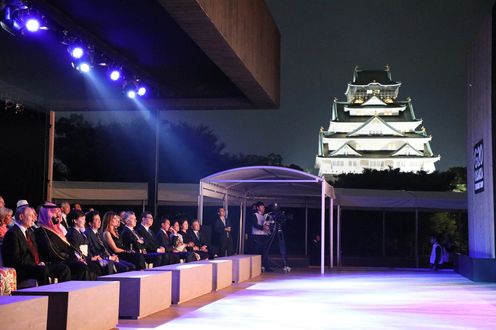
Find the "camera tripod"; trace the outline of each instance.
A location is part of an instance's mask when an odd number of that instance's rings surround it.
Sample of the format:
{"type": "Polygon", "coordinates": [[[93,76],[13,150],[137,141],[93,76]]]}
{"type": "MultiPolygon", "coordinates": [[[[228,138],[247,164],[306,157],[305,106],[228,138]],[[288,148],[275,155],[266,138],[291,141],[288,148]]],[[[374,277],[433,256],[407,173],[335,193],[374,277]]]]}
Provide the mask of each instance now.
{"type": "Polygon", "coordinates": [[[264,251],[267,256],[270,251],[271,247],[274,241],[276,236],[277,236],[279,247],[280,254],[282,259],[283,267],[284,272],[290,272],[292,268],[288,266],[287,261],[287,254],[285,241],[284,234],[282,227],[280,223],[276,223],[269,239],[267,246],[264,251]]]}

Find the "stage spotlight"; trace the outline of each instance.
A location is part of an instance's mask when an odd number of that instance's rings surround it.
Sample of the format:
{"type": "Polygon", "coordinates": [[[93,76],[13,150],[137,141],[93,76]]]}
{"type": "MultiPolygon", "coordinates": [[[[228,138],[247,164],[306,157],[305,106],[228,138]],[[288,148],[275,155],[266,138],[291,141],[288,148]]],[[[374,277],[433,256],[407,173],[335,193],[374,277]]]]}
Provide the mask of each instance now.
{"type": "Polygon", "coordinates": [[[120,70],[116,69],[111,69],[109,75],[109,76],[112,81],[116,81],[120,79],[121,78],[121,74],[120,70]]]}
{"type": "Polygon", "coordinates": [[[25,25],[26,29],[31,32],[37,32],[40,28],[40,23],[38,19],[34,18],[30,18],[26,21],[25,25]]]}
{"type": "Polygon", "coordinates": [[[79,71],[84,72],[82,73],[86,73],[90,71],[91,69],[90,65],[88,63],[84,62],[83,62],[78,65],[79,71]]]}
{"type": "Polygon", "coordinates": [[[126,96],[131,99],[135,99],[136,97],[136,91],[132,90],[128,90],[126,93],[126,96]]]}
{"type": "Polygon", "coordinates": [[[80,62],[71,62],[72,67],[77,70],[83,73],[89,73],[87,72],[91,71],[91,64],[87,62],[82,61],[80,62]]]}
{"type": "Polygon", "coordinates": [[[0,24],[4,30],[14,35],[22,34],[26,31],[33,33],[37,32],[41,29],[48,29],[44,24],[44,17],[35,10],[30,8],[19,1],[13,1],[7,5],[0,11],[1,15],[1,19],[0,24]]]}
{"type": "Polygon", "coordinates": [[[69,46],[68,50],[70,54],[73,58],[78,59],[82,58],[85,52],[81,46],[69,46]]]}
{"type": "Polygon", "coordinates": [[[140,96],[144,96],[146,94],[147,90],[144,86],[142,86],[138,88],[137,94],[140,96]]]}

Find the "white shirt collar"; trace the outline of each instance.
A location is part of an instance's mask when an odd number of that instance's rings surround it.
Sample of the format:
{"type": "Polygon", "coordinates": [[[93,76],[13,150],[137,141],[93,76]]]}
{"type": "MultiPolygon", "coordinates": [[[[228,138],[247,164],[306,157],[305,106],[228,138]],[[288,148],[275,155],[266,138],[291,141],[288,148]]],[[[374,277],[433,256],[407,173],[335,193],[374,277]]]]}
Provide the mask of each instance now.
{"type": "Polygon", "coordinates": [[[143,226],[148,232],[149,230],[150,227],[148,226],[146,226],[142,224],[140,225],[143,226]]]}
{"type": "Polygon", "coordinates": [[[19,227],[26,238],[27,238],[26,234],[27,228],[16,222],[14,223],[19,227]]]}

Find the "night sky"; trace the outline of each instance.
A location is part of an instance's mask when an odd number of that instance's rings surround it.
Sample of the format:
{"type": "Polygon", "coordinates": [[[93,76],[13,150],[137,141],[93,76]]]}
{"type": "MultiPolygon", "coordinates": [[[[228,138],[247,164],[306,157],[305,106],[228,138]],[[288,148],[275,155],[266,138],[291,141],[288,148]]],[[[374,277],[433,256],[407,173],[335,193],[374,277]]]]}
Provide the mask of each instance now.
{"type": "MultiPolygon", "coordinates": [[[[423,119],[427,132],[433,136],[431,146],[435,154],[441,154],[441,161],[436,164],[438,169],[444,170],[454,166],[465,166],[465,121],[466,89],[465,66],[466,52],[479,28],[482,19],[490,13],[493,0],[398,0],[310,1],[266,0],[281,33],[281,105],[279,110],[213,111],[171,111],[162,113],[163,118],[176,122],[183,121],[193,124],[204,124],[212,128],[226,146],[226,151],[236,153],[252,153],[266,155],[272,152],[282,154],[285,164],[294,163],[306,169],[313,169],[317,147],[319,127],[328,127],[330,116],[330,103],[335,96],[343,101],[347,83],[351,81],[355,64],[364,69],[383,68],[386,64],[390,65],[393,80],[403,82],[399,92],[401,101],[411,96],[416,116],[423,119]]],[[[111,118],[107,114],[95,113],[90,118],[107,120],[111,118]]],[[[132,114],[125,112],[119,118],[131,118],[132,114]]]]}

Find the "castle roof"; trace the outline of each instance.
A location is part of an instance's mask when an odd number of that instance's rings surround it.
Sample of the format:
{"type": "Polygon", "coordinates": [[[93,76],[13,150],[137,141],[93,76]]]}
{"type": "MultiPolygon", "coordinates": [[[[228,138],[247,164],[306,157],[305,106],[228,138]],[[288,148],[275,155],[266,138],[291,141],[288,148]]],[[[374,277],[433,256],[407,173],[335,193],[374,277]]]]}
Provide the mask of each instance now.
{"type": "MultiPolygon", "coordinates": [[[[352,104],[345,102],[335,102],[333,106],[335,108],[333,109],[335,116],[333,116],[334,121],[345,122],[365,122],[369,120],[371,116],[351,116],[349,112],[344,110],[344,107],[351,108],[364,109],[360,104],[352,104]]],[[[388,116],[387,119],[388,122],[394,122],[413,121],[417,120],[415,117],[412,106],[410,101],[401,101],[390,104],[388,104],[387,107],[395,108],[403,106],[407,107],[404,111],[400,111],[398,115],[394,116],[388,116]]],[[[384,109],[384,106],[376,106],[377,108],[384,109]]],[[[368,109],[375,107],[373,106],[367,106],[368,109]]]]}
{"type": "Polygon", "coordinates": [[[371,83],[378,83],[382,85],[394,85],[399,83],[392,80],[389,68],[382,70],[362,70],[355,68],[352,85],[367,85],[371,83]]]}

